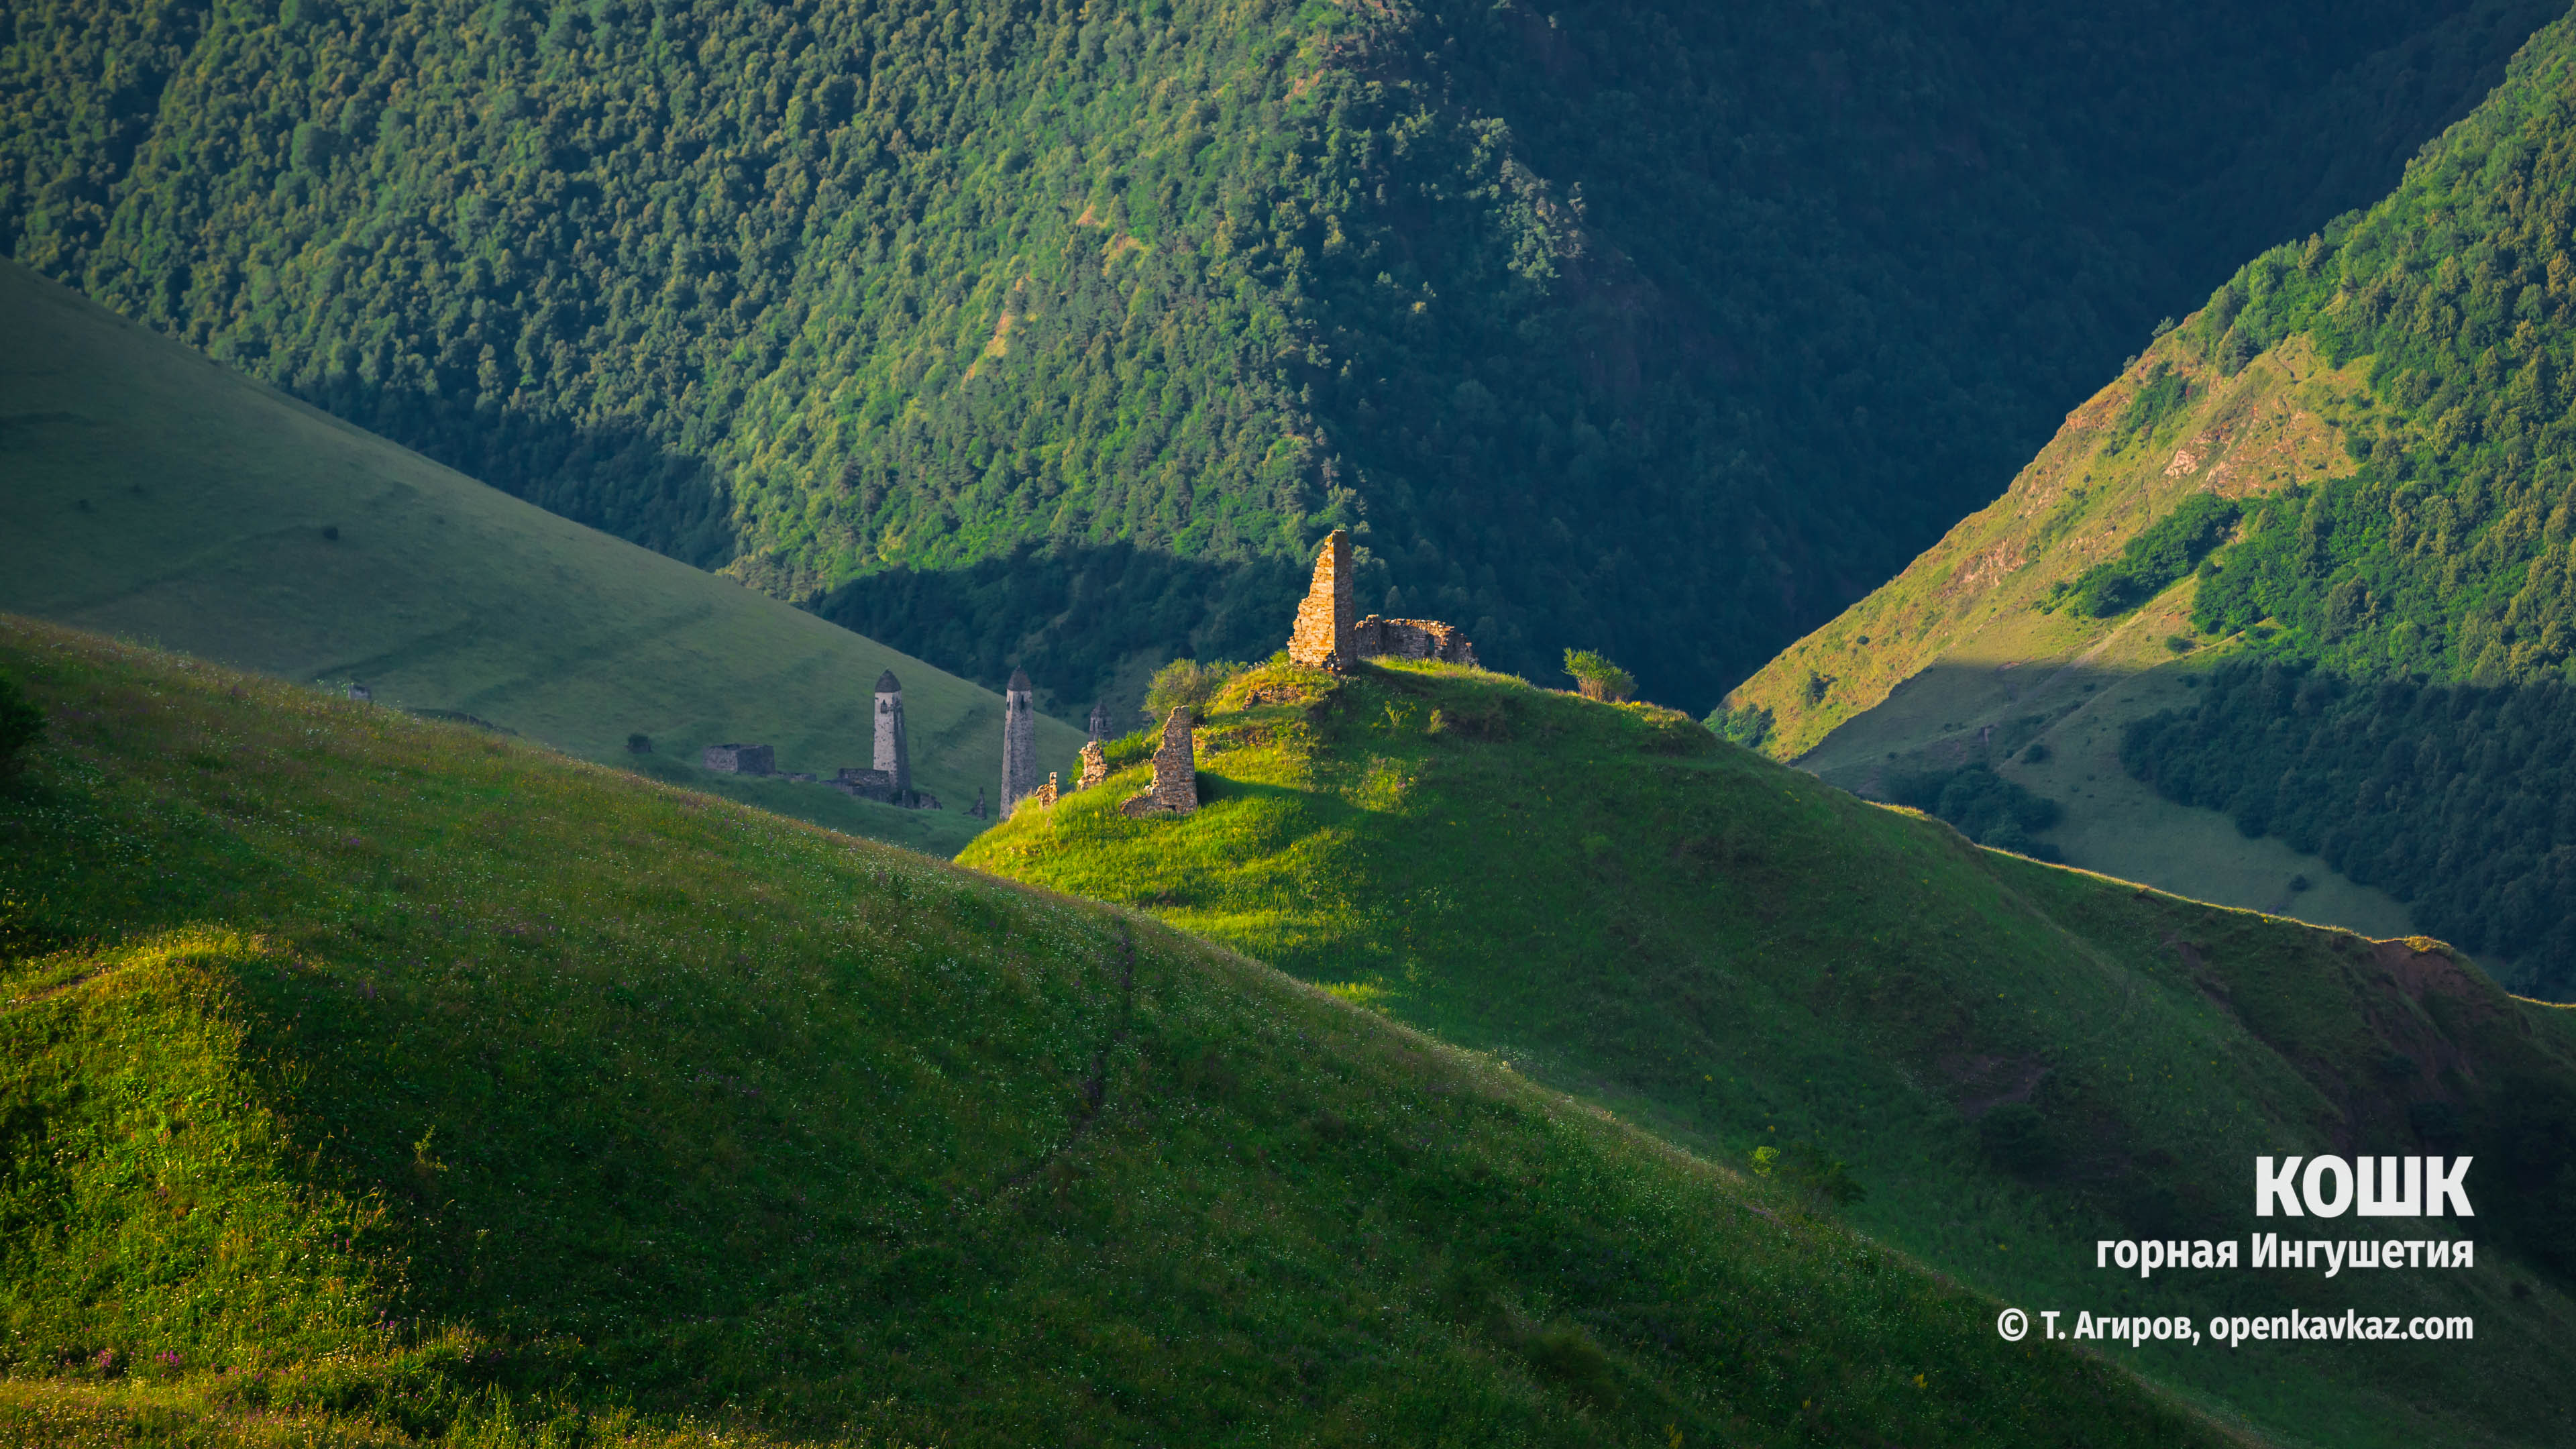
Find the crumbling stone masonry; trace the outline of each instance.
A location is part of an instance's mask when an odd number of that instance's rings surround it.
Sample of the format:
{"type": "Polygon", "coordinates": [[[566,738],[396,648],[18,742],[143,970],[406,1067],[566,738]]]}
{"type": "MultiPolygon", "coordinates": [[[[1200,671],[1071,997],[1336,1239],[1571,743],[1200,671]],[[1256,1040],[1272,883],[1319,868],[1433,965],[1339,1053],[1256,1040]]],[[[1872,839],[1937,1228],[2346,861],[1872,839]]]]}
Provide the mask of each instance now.
{"type": "Polygon", "coordinates": [[[1360,659],[1384,657],[1408,660],[1428,660],[1476,667],[1477,663],[1472,643],[1456,627],[1436,621],[1411,619],[1389,619],[1372,614],[1359,620],[1351,629],[1351,654],[1360,659]]]}
{"type": "Polygon", "coordinates": [[[1050,772],[1046,783],[1023,798],[1018,808],[1044,810],[1052,808],[1060,797],[1060,793],[1057,772],[1050,772]]]}
{"type": "Polygon", "coordinates": [[[702,767],[711,771],[766,777],[775,773],[774,747],[767,745],[728,743],[704,747],[702,755],[702,767]]]}
{"type": "Polygon", "coordinates": [[[1096,738],[1084,746],[1080,752],[1082,767],[1075,789],[1079,791],[1086,791],[1105,782],[1108,770],[1103,742],[1096,738]]]}
{"type": "Polygon", "coordinates": [[[901,686],[890,670],[885,670],[876,682],[874,692],[874,732],[873,769],[889,777],[894,802],[909,804],[913,786],[909,768],[908,746],[901,686]]]}
{"type": "Polygon", "coordinates": [[[1472,643],[1454,626],[1431,620],[1385,618],[1375,615],[1355,619],[1352,598],[1352,554],[1348,533],[1337,529],[1323,543],[1316,559],[1309,592],[1299,607],[1288,648],[1290,660],[1299,665],[1341,673],[1360,660],[1379,657],[1435,661],[1472,666],[1477,664],[1472,643]]]}
{"type": "Polygon", "coordinates": [[[1008,819],[1020,799],[1038,790],[1040,776],[1035,756],[1033,687],[1024,669],[1015,669],[1005,691],[1003,782],[999,806],[1000,818],[1008,819]]]}
{"type": "Polygon", "coordinates": [[[879,769],[863,769],[843,767],[829,784],[833,787],[853,796],[890,804],[906,804],[905,799],[897,792],[891,772],[879,769]]]}
{"type": "Polygon", "coordinates": [[[1192,814],[1199,806],[1196,781],[1194,731],[1190,706],[1177,706],[1166,721],[1153,761],[1153,781],[1147,790],[1121,803],[1121,813],[1131,817],[1192,814]]]}
{"type": "Polygon", "coordinates": [[[1351,575],[1352,557],[1349,533],[1336,528],[1323,543],[1315,561],[1309,592],[1299,606],[1287,652],[1294,664],[1341,673],[1353,660],[1346,650],[1355,616],[1351,575]]]}

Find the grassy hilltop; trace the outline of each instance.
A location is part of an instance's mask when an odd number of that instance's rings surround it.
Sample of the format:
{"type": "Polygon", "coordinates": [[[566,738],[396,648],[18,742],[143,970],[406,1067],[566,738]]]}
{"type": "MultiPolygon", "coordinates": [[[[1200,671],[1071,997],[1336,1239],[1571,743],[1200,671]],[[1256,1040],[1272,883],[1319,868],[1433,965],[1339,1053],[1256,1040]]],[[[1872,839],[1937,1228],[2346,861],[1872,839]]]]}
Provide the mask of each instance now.
{"type": "Polygon", "coordinates": [[[1778,1147],[1776,1172],[1846,1206],[1853,1224],[2013,1303],[2106,1311],[2252,1312],[2252,1304],[2476,1313],[2481,1331],[2473,1349],[2126,1354],[2138,1369],[2298,1441],[2357,1445],[2563,1443],[2571,1421],[2566,1184],[2576,1147],[2576,1025],[2565,1012],[2508,997],[2473,966],[2432,941],[2373,942],[1976,848],[1940,822],[1872,805],[1724,743],[1673,711],[1589,702],[1501,676],[1437,666],[1367,667],[1343,681],[1274,663],[1236,679],[1211,707],[1200,732],[1202,810],[1183,820],[1128,820],[1116,811],[1146,767],[979,836],[960,861],[1080,895],[1133,904],[1395,1018],[1483,1051],[1726,1161],[1778,1147]],[[2422,1152],[2436,1140],[2478,1151],[2480,1269],[2456,1275],[2163,1274],[2149,1283],[2092,1268],[2098,1237],[2245,1237],[2255,1153],[2422,1152]]]}
{"type": "Polygon", "coordinates": [[[1255,1443],[2218,1445],[2230,1437],[2095,1358],[1993,1336],[1994,1303],[1805,1211],[1802,1198],[1709,1166],[1528,1082],[1134,914],[1058,897],[508,743],[40,624],[0,619],[0,664],[46,711],[49,737],[0,793],[0,1363],[0,1436],[21,1443],[775,1443],[1255,1443]]]}
{"type": "MultiPolygon", "coordinates": [[[[7,474],[8,527],[0,530],[0,607],[148,640],[292,679],[367,682],[381,705],[462,712],[573,754],[739,795],[767,808],[949,855],[981,825],[964,814],[978,786],[999,791],[1001,700],[993,693],[748,589],[550,514],[304,406],[8,263],[0,263],[0,464],[7,474]],[[916,777],[948,807],[940,812],[899,811],[812,786],[724,779],[695,768],[700,746],[731,740],[775,743],[781,767],[822,772],[872,761],[872,685],[888,667],[903,681],[916,777]],[[652,738],[654,755],[628,753],[631,732],[652,738]]],[[[1041,715],[1039,737],[1056,754],[1079,745],[1072,727],[1041,715]]]]}

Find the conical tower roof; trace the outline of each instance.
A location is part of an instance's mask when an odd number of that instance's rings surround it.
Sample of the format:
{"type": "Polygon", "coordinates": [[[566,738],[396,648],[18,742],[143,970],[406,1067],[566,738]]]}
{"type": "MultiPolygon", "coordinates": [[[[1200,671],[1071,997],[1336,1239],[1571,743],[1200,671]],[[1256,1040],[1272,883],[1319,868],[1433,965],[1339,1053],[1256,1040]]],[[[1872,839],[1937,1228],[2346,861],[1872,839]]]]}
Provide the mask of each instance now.
{"type": "Polygon", "coordinates": [[[1033,690],[1032,683],[1023,668],[1015,668],[1007,687],[1010,692],[1026,693],[1033,690]]]}
{"type": "Polygon", "coordinates": [[[882,672],[874,687],[874,692],[881,694],[900,692],[901,687],[895,675],[889,669],[882,672]]]}

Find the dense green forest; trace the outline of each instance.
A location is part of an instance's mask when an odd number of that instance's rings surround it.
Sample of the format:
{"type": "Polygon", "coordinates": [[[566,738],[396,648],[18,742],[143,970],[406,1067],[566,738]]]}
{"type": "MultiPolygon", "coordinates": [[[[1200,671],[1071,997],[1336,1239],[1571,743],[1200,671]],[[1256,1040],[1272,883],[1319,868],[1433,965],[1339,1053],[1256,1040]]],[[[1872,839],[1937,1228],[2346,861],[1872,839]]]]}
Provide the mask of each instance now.
{"type": "Polygon", "coordinates": [[[552,509],[712,567],[987,682],[1022,663],[1067,702],[1177,652],[1253,658],[1275,645],[1313,540],[1338,523],[1360,530],[1366,605],[1462,623],[1491,664],[1540,675],[1566,646],[1602,648],[1637,669],[1647,694],[1697,705],[1886,574],[1999,485],[2079,393],[2226,262],[2382,192],[2420,141],[2473,102],[2556,0],[2228,5],[1718,7],[1622,0],[1526,5],[864,0],[752,6],[736,0],[28,0],[0,14],[0,248],[303,398],[552,509]]]}
{"type": "Polygon", "coordinates": [[[2359,469],[2348,478],[2287,490],[2251,506],[2243,540],[2202,563],[2194,622],[2206,633],[2247,635],[2253,657],[2211,676],[2200,707],[2133,726],[2124,751],[2129,768],[2172,798],[2231,812],[2249,834],[2273,833],[2411,904],[2422,929],[2510,960],[2517,987],[2564,998],[2576,992],[2576,739],[2566,720],[2576,668],[2576,244],[2576,38],[2563,23],[2542,34],[2494,99],[2415,164],[2392,197],[2300,244],[2268,251],[2219,290],[2187,334],[2202,353],[2228,368],[2293,334],[2310,334],[2337,364],[2368,357],[2368,387],[2334,405],[2359,469]]]}
{"type": "Polygon", "coordinates": [[[2404,677],[2361,686],[2336,673],[2278,661],[2230,663],[2207,675],[2198,707],[2133,723],[2122,742],[2123,764],[2173,799],[2230,813],[2248,836],[2275,834],[2363,884],[2376,885],[2409,904],[2419,928],[2465,948],[2513,958],[2514,969],[2500,973],[2514,989],[2559,999],[2576,996],[2576,691],[2554,680],[2524,687],[2423,687],[2404,677]]]}

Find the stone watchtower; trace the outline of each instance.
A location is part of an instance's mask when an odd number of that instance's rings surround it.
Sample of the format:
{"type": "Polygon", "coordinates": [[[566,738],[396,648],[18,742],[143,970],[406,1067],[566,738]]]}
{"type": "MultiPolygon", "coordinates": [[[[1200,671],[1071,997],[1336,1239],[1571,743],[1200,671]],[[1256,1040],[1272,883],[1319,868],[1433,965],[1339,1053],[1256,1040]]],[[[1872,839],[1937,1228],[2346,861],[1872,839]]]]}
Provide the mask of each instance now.
{"type": "Polygon", "coordinates": [[[999,802],[999,817],[1007,820],[1020,799],[1037,791],[1042,781],[1035,756],[1033,687],[1024,669],[1015,669],[1005,690],[1005,707],[1002,793],[999,802]]]}
{"type": "Polygon", "coordinates": [[[885,670],[875,684],[873,769],[886,775],[893,792],[894,804],[910,805],[912,792],[903,699],[900,683],[890,670],[885,670]]]}
{"type": "Polygon", "coordinates": [[[1088,737],[1090,742],[1098,743],[1104,740],[1110,727],[1110,717],[1105,702],[1096,702],[1090,713],[1088,723],[1088,737]]]}
{"type": "Polygon", "coordinates": [[[1352,550],[1348,531],[1335,529],[1324,542],[1315,561],[1309,593],[1299,606],[1288,650],[1292,663],[1342,673],[1352,661],[1347,650],[1355,618],[1352,577],[1352,550]]]}

